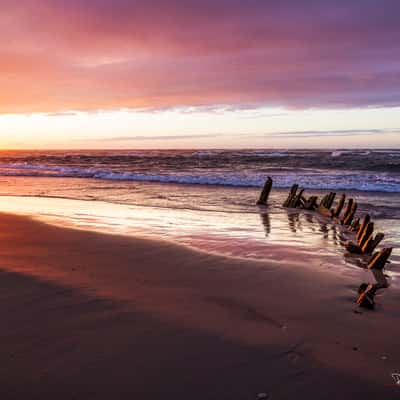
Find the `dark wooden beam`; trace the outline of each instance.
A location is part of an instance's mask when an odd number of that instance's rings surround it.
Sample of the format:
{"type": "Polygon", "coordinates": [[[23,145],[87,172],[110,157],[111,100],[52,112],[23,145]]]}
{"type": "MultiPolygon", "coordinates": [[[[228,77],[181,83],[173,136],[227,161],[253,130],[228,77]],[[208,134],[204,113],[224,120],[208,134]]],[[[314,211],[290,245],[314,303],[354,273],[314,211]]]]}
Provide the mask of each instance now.
{"type": "Polygon", "coordinates": [[[352,198],[349,198],[348,200],[345,208],[341,220],[340,218],[340,223],[343,224],[344,222],[344,221],[350,213],[354,202],[352,198]]]}
{"type": "Polygon", "coordinates": [[[376,238],[373,238],[372,234],[362,248],[362,252],[366,254],[372,254],[373,252],[379,244],[383,239],[384,237],[384,233],[378,232],[375,237],[376,238]]]}
{"type": "Polygon", "coordinates": [[[340,198],[338,203],[332,213],[332,217],[338,217],[340,214],[342,210],[345,203],[346,195],[343,193],[340,198]]]}
{"type": "Polygon", "coordinates": [[[298,189],[298,184],[293,184],[290,190],[287,198],[283,204],[284,207],[289,207],[289,205],[293,198],[296,194],[298,189]]]}
{"type": "Polygon", "coordinates": [[[376,269],[381,270],[383,269],[391,254],[392,250],[392,248],[383,248],[382,250],[373,255],[368,265],[368,269],[376,269]]]}
{"type": "Polygon", "coordinates": [[[363,234],[359,240],[358,242],[361,248],[363,248],[363,247],[373,233],[374,228],[374,224],[373,222],[369,222],[366,227],[363,234]]]}
{"type": "Polygon", "coordinates": [[[259,205],[267,205],[269,195],[271,191],[273,182],[271,177],[268,177],[265,183],[262,191],[258,200],[256,204],[259,205]]]}
{"type": "Polygon", "coordinates": [[[359,241],[359,240],[363,234],[365,229],[367,225],[370,221],[370,217],[369,214],[366,214],[363,219],[358,230],[356,234],[356,240],[359,241]]]}
{"type": "Polygon", "coordinates": [[[343,218],[342,224],[348,226],[351,224],[357,210],[358,206],[357,202],[353,201],[353,203],[350,211],[344,219],[343,218]]]}

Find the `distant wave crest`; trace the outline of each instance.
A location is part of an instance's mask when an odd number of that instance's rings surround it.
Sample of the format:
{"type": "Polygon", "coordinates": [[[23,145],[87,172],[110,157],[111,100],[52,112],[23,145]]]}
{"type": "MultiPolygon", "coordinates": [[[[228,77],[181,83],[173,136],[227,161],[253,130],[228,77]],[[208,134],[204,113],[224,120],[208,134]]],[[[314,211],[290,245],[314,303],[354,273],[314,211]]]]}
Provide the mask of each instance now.
{"type": "Polygon", "coordinates": [[[365,171],[355,172],[296,169],[282,171],[266,170],[262,172],[246,171],[233,172],[226,170],[182,171],[155,173],[132,172],[90,167],[86,168],[39,164],[17,163],[0,164],[0,176],[50,177],[62,177],[89,178],[103,180],[152,182],[183,184],[210,185],[216,185],[246,187],[260,187],[264,182],[267,174],[274,178],[274,186],[278,188],[289,188],[294,182],[307,189],[357,190],[364,191],[374,191],[400,193],[400,176],[389,175],[385,173],[373,173],[365,171]]]}

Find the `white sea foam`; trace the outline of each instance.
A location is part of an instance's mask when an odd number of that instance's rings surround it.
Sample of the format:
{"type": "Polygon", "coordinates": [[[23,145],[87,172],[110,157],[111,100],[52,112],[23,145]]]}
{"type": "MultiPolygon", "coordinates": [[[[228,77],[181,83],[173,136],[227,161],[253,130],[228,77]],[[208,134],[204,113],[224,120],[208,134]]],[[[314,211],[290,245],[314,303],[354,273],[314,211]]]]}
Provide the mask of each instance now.
{"type": "Polygon", "coordinates": [[[339,157],[343,155],[351,155],[353,154],[359,156],[367,156],[371,154],[371,151],[367,150],[365,151],[351,150],[336,150],[331,153],[332,158],[333,157],[339,157]]]}
{"type": "Polygon", "coordinates": [[[182,172],[147,173],[130,171],[117,171],[106,169],[73,167],[39,164],[18,163],[14,164],[0,164],[0,176],[62,177],[89,178],[102,180],[152,182],[203,185],[217,185],[247,187],[259,187],[264,183],[267,174],[272,176],[276,188],[289,188],[293,183],[297,183],[302,187],[306,189],[358,190],[363,191],[375,191],[400,193],[400,175],[394,176],[383,173],[372,173],[364,171],[354,172],[298,169],[297,171],[292,170],[258,172],[250,171],[238,171],[240,172],[206,170],[182,172]]]}

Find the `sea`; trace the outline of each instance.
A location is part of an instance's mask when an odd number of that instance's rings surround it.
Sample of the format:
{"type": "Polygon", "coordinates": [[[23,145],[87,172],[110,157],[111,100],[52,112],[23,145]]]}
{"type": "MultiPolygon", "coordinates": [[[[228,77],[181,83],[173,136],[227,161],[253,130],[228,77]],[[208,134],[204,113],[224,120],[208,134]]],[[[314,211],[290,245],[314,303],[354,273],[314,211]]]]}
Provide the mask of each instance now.
{"type": "Polygon", "coordinates": [[[350,238],[342,228],[314,212],[284,209],[282,204],[290,187],[295,183],[305,190],[306,195],[322,196],[328,192],[344,193],[358,201],[358,217],[369,212],[377,230],[386,234],[382,245],[394,248],[388,271],[392,280],[397,282],[400,263],[400,149],[318,150],[294,150],[258,149],[254,150],[141,150],[67,151],[0,151],[0,210],[26,215],[51,223],[78,229],[92,230],[115,234],[141,236],[165,240],[225,256],[264,260],[271,259],[285,263],[293,262],[297,255],[307,257],[317,266],[346,274],[365,268],[367,261],[364,257],[347,255],[342,244],[350,238]],[[268,175],[274,180],[268,208],[254,205],[268,175]]]}

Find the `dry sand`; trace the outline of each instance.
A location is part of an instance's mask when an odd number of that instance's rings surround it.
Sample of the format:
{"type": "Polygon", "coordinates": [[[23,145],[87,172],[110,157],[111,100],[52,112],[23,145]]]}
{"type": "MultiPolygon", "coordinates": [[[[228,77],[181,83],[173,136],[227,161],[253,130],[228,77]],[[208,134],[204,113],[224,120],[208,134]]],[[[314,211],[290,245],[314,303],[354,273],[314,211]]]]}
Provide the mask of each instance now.
{"type": "Polygon", "coordinates": [[[400,385],[395,385],[390,373],[400,372],[400,329],[400,291],[392,287],[384,292],[376,311],[363,311],[355,306],[356,289],[361,282],[354,275],[339,275],[307,264],[307,260],[295,260],[289,265],[226,258],[199,252],[161,241],[101,234],[54,227],[27,218],[2,214],[0,218],[0,399],[219,399],[257,399],[257,394],[266,393],[269,399],[378,399],[400,398],[400,385]]]}

